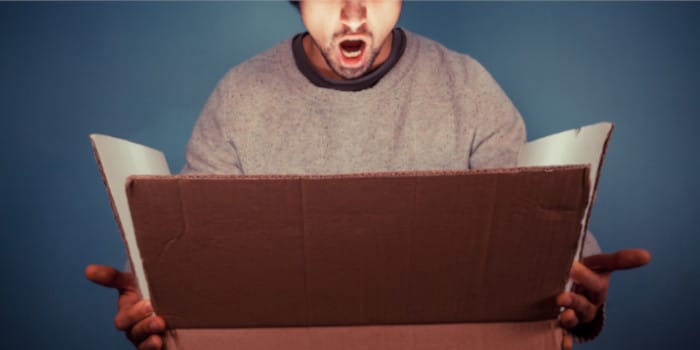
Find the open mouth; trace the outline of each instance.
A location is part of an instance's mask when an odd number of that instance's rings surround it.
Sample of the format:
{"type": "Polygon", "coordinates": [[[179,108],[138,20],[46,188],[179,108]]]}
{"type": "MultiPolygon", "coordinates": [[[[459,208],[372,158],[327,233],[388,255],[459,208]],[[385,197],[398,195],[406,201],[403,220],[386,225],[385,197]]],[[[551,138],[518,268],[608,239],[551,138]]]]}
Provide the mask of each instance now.
{"type": "Polygon", "coordinates": [[[360,40],[345,40],[340,43],[340,49],[344,58],[352,60],[352,59],[356,59],[361,56],[364,50],[365,46],[364,41],[360,40]]]}

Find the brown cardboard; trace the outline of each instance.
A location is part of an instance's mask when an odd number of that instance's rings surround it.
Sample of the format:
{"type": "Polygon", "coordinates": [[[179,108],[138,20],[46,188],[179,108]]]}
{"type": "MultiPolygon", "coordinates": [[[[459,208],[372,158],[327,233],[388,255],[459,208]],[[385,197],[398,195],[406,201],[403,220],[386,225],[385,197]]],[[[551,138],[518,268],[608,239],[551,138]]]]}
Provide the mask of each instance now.
{"type": "MultiPolygon", "coordinates": [[[[334,264],[314,269],[315,274],[304,274],[304,311],[304,322],[309,325],[273,326],[236,326],[232,328],[185,328],[182,324],[175,329],[171,328],[164,339],[168,349],[227,349],[231,348],[252,349],[386,349],[559,349],[563,333],[557,326],[557,321],[551,318],[541,321],[477,322],[444,322],[440,320],[444,315],[462,317],[459,313],[467,303],[459,301],[459,297],[451,307],[455,307],[454,312],[444,312],[448,308],[429,310],[440,303],[420,300],[417,304],[407,304],[406,308],[410,310],[428,310],[428,314],[438,315],[434,323],[400,323],[392,324],[401,313],[396,311],[396,305],[408,302],[400,299],[394,300],[392,293],[396,294],[399,288],[376,289],[377,285],[390,285],[401,280],[401,274],[388,276],[368,269],[369,263],[386,262],[388,267],[395,266],[400,259],[377,259],[376,255],[387,251],[387,247],[391,249],[402,246],[398,244],[384,244],[392,241],[383,236],[379,245],[350,245],[350,252],[363,248],[349,259],[345,255],[344,247],[333,243],[337,235],[330,235],[319,242],[324,243],[331,243],[330,249],[322,254],[312,255],[326,257],[334,264]],[[315,297],[323,298],[330,289],[326,282],[331,286],[338,283],[342,288],[343,277],[348,270],[356,274],[362,266],[367,272],[358,280],[356,275],[353,283],[345,282],[349,287],[345,289],[334,288],[339,292],[338,296],[324,299],[320,302],[307,303],[309,292],[318,287],[318,283],[313,282],[319,271],[326,273],[337,272],[340,266],[342,274],[337,274],[320,285],[323,293],[316,293],[315,297]],[[328,312],[334,308],[345,310],[358,306],[362,308],[361,312],[349,312],[347,317],[343,314],[328,312]],[[363,317],[371,321],[366,324],[356,324],[344,325],[346,321],[358,322],[363,317]],[[356,291],[370,291],[360,298],[347,291],[356,291]],[[311,321],[327,322],[329,325],[315,325],[306,321],[311,321]],[[343,264],[354,261],[359,263],[343,268],[343,264]],[[346,305],[346,299],[355,303],[346,305]],[[386,303],[390,306],[386,309],[382,303],[386,303]],[[395,312],[387,314],[384,309],[395,312]],[[388,279],[382,284],[376,282],[388,279]],[[310,314],[308,310],[317,310],[310,314]],[[375,324],[373,320],[382,321],[375,324]],[[314,287],[307,291],[308,286],[314,287]],[[375,315],[381,315],[381,320],[375,315]],[[365,283],[360,286],[359,281],[365,283]],[[360,263],[359,258],[364,259],[360,263]],[[382,308],[379,312],[378,306],[382,308]]],[[[132,222],[132,209],[127,201],[125,182],[129,175],[140,174],[170,174],[164,154],[151,148],[105,135],[92,134],[90,135],[100,171],[108,191],[109,197],[133,266],[133,270],[142,297],[150,300],[151,296],[147,277],[161,278],[159,276],[147,276],[141,257],[142,247],[139,246],[132,222]]],[[[588,206],[584,213],[588,213],[595,194],[594,190],[613,126],[611,123],[599,123],[576,129],[562,132],[529,142],[520,151],[517,164],[521,166],[549,166],[571,164],[590,164],[589,180],[593,185],[588,194],[588,206]]],[[[432,253],[425,255],[410,253],[409,257],[425,257],[438,256],[435,261],[429,259],[428,264],[432,269],[413,268],[414,263],[411,267],[431,279],[428,284],[436,282],[436,290],[429,289],[420,296],[441,298],[452,297],[451,290],[444,288],[452,286],[462,287],[459,283],[446,283],[445,277],[460,267],[459,263],[475,259],[473,254],[445,260],[440,249],[436,250],[434,245],[429,244],[425,247],[433,249],[432,253]],[[440,261],[448,261],[447,268],[435,268],[440,261]],[[428,274],[434,272],[434,276],[428,274]]],[[[478,306],[485,316],[493,315],[488,308],[505,304],[504,309],[515,303],[508,298],[526,291],[532,295],[539,293],[518,285],[519,281],[513,281],[504,291],[498,289],[496,293],[485,293],[487,301],[483,303],[469,299],[473,304],[478,306]]],[[[201,288],[173,282],[168,288],[175,291],[185,288],[190,292],[194,290],[195,294],[182,296],[184,301],[191,301],[190,298],[198,298],[190,309],[196,309],[198,303],[215,310],[217,305],[210,300],[211,296],[206,294],[201,288]]],[[[319,228],[333,228],[346,222],[355,222],[373,225],[377,223],[388,222],[384,219],[401,216],[391,213],[383,219],[374,215],[365,215],[364,220],[350,220],[348,215],[340,215],[345,219],[337,222],[320,220],[319,224],[308,226],[319,228]]],[[[432,174],[420,173],[347,175],[324,177],[323,180],[342,180],[347,178],[368,177],[398,177],[436,175],[459,175],[454,172],[430,173],[432,174]]],[[[185,229],[177,230],[179,237],[168,237],[158,253],[165,261],[171,253],[170,248],[179,246],[178,241],[185,237],[181,234],[189,232],[191,222],[182,220],[185,229]]],[[[268,180],[281,181],[298,180],[302,182],[321,178],[308,176],[302,177],[248,177],[243,180],[268,180]]],[[[552,248],[544,251],[550,252],[557,249],[550,240],[537,246],[537,255],[530,254],[523,260],[516,263],[529,264],[532,258],[542,259],[540,251],[543,246],[552,248]]],[[[205,277],[210,274],[205,268],[195,271],[190,264],[185,263],[181,264],[183,274],[198,274],[203,273],[205,277]]],[[[492,285],[493,275],[475,273],[471,280],[486,281],[487,286],[492,285]]],[[[585,235],[585,227],[589,215],[585,214],[581,218],[580,226],[579,245],[585,235]]],[[[512,261],[517,259],[510,255],[505,260],[493,258],[493,254],[487,253],[485,261],[493,260],[500,261],[512,261]]],[[[193,327],[187,323],[195,319],[185,315],[172,314],[184,321],[186,327],[193,327]]],[[[529,272],[536,276],[544,276],[548,271],[531,268],[529,272]]],[[[158,220],[179,215],[171,210],[165,217],[151,217],[147,220],[158,220]]],[[[449,228],[452,221],[442,221],[436,226],[438,229],[449,228]]],[[[274,290],[261,293],[260,298],[270,298],[279,290],[274,290]]],[[[539,207],[542,212],[556,212],[561,207],[539,207]]],[[[235,265],[233,271],[241,272],[248,260],[235,265]]],[[[529,307],[523,303],[520,310],[543,310],[547,308],[529,307]]],[[[516,240],[512,244],[520,245],[520,249],[527,249],[526,245],[532,243],[529,239],[525,244],[516,240]]],[[[436,237],[442,240],[454,239],[455,235],[443,234],[436,237]]],[[[222,225],[216,220],[205,220],[204,225],[222,225]]],[[[541,195],[557,194],[556,190],[544,189],[541,195]]],[[[269,305],[260,304],[260,310],[267,310],[268,314],[272,313],[269,305]]],[[[461,283],[469,280],[465,274],[456,276],[461,283]]],[[[404,296],[415,296],[417,292],[406,289],[404,296]]],[[[172,277],[183,281],[192,280],[191,276],[182,279],[179,274],[172,277]]],[[[299,232],[316,232],[303,225],[299,232]]],[[[464,204],[459,201],[452,200],[445,202],[449,205],[464,204]]],[[[489,236],[487,247],[482,245],[482,248],[493,248],[492,240],[489,236]]],[[[316,207],[326,210],[326,203],[318,202],[316,207]]],[[[209,198],[221,198],[221,194],[203,195],[209,198]]],[[[523,170],[512,169],[500,171],[504,173],[518,172],[523,170]]],[[[456,247],[444,253],[454,256],[456,247]]],[[[408,284],[409,288],[418,283],[410,279],[408,284]]],[[[220,315],[219,318],[225,323],[230,318],[220,315]]],[[[333,193],[324,190],[316,193],[326,193],[333,198],[333,193]]],[[[421,220],[413,220],[411,227],[421,223],[421,220]]],[[[436,209],[431,206],[426,207],[435,211],[445,204],[439,204],[436,209]]],[[[367,232],[355,235],[360,238],[368,236],[367,232]]],[[[158,196],[173,196],[166,193],[153,193],[158,196]]],[[[268,204],[278,200],[273,197],[266,200],[268,204]]],[[[412,239],[410,249],[414,249],[417,244],[412,239]]],[[[228,180],[224,177],[210,177],[210,179],[228,180]]],[[[373,188],[360,188],[361,194],[373,188]]],[[[304,193],[303,189],[309,187],[299,185],[300,193],[304,193]]],[[[157,311],[166,313],[167,306],[164,310],[157,306],[157,311]]],[[[564,247],[560,254],[566,254],[568,247],[564,247]]],[[[537,205],[538,201],[525,200],[532,204],[537,205]]],[[[231,280],[230,276],[225,276],[221,281],[231,280]]],[[[335,205],[327,208],[337,210],[339,206],[335,205]]],[[[168,294],[170,291],[160,288],[162,293],[168,294]]],[[[192,207],[180,205],[180,210],[192,207]]],[[[167,296],[155,299],[167,301],[167,296]]],[[[449,193],[451,190],[444,190],[437,193],[449,193]]],[[[489,230],[498,226],[486,225],[489,230]]],[[[268,261],[261,266],[272,266],[268,261]]],[[[250,215],[259,215],[253,209],[250,215]]],[[[430,238],[422,242],[433,243],[430,238]]],[[[341,239],[340,242],[348,242],[348,239],[341,239]]],[[[185,177],[176,177],[180,179],[193,179],[185,177]]],[[[239,242],[246,245],[246,239],[239,242]]],[[[249,272],[249,278],[256,278],[249,272]]],[[[570,282],[564,289],[569,290],[570,282]]],[[[206,316],[206,312],[196,311],[202,314],[206,316]]],[[[414,320],[420,312],[412,316],[414,320]]],[[[289,279],[294,276],[281,276],[289,279]]],[[[498,182],[492,186],[501,186],[498,182]]],[[[492,218],[492,222],[501,222],[492,218]]],[[[306,270],[306,259],[303,265],[306,270]]],[[[307,208],[299,204],[299,208],[307,208]]],[[[205,319],[203,324],[210,322],[205,319]]],[[[209,286],[204,287],[219,290],[209,286]]],[[[162,260],[158,257],[159,265],[162,260]]],[[[160,305],[158,300],[153,302],[160,305]]],[[[206,201],[206,197],[199,200],[206,201]]],[[[354,211],[350,215],[357,215],[354,211]]],[[[229,303],[228,298],[224,305],[229,303]]],[[[283,317],[275,315],[278,319],[283,317]]],[[[499,318],[492,316],[493,320],[499,318]]],[[[544,185],[540,182],[537,186],[544,185]]],[[[341,208],[348,207],[344,204],[341,208]]],[[[158,205],[157,201],[152,205],[158,205]]],[[[332,214],[332,210],[326,212],[332,214]]],[[[422,218],[425,216],[413,216],[422,218]]],[[[407,301],[413,303],[412,299],[407,301]]]]}
{"type": "MultiPolygon", "coordinates": [[[[568,130],[527,142],[519,151],[517,163],[519,167],[534,166],[548,166],[582,164],[590,164],[590,183],[589,206],[583,219],[582,232],[580,236],[576,258],[581,260],[583,252],[583,246],[587,233],[587,226],[591,211],[590,210],[594,201],[599,178],[611,136],[615,126],[608,122],[602,122],[575,129],[568,130]]],[[[572,285],[571,280],[567,285],[566,289],[571,290],[572,285]]]]}
{"type": "Polygon", "coordinates": [[[173,331],[165,338],[167,349],[191,350],[198,349],[217,350],[240,349],[273,350],[283,349],[292,350],[324,349],[341,350],[361,349],[366,350],[444,350],[467,349],[560,349],[563,333],[558,327],[558,321],[544,321],[509,323],[473,323],[377,326],[327,327],[259,328],[222,329],[182,329],[173,331]]]}
{"type": "Polygon", "coordinates": [[[401,173],[331,176],[270,176],[266,177],[192,176],[132,176],[126,186],[132,218],[155,311],[175,330],[166,338],[170,349],[328,349],[489,349],[502,348],[555,349],[560,346],[561,332],[556,328],[557,309],[553,298],[563,290],[576,249],[589,197],[589,176],[587,166],[556,167],[429,173],[401,173]]]}

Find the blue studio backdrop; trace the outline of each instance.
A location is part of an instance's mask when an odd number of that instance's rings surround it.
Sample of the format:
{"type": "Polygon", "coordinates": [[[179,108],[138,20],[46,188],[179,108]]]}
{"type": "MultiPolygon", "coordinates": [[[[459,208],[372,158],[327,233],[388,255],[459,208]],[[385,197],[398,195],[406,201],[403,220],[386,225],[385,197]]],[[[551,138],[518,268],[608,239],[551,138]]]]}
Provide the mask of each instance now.
{"type": "MultiPolygon", "coordinates": [[[[164,150],[174,172],[182,167],[185,146],[197,115],[216,82],[229,68],[304,29],[296,12],[287,2],[175,3],[130,2],[66,3],[4,3],[0,3],[0,115],[2,119],[0,202],[0,257],[2,317],[0,348],[131,349],[127,339],[113,328],[116,294],[86,282],[82,272],[88,262],[123,266],[126,257],[89,144],[88,133],[99,132],[125,138],[164,150]]],[[[698,209],[700,102],[700,3],[514,2],[406,2],[399,25],[475,57],[493,74],[525,117],[529,139],[604,120],[616,123],[590,226],[605,250],[644,246],[654,254],[650,266],[614,275],[609,297],[606,328],[597,341],[579,347],[590,349],[623,349],[700,348],[693,317],[700,312],[698,209]]]]}

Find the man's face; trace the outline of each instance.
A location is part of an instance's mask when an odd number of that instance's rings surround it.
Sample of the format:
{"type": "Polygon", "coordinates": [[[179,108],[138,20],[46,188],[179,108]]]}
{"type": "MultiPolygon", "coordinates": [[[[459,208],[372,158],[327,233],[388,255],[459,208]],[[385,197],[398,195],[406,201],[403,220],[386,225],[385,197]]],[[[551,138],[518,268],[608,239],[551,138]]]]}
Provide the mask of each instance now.
{"type": "Polygon", "coordinates": [[[305,50],[312,63],[325,76],[338,79],[350,79],[359,77],[368,72],[386,60],[391,50],[392,37],[391,32],[398,20],[401,8],[401,0],[302,0],[300,6],[302,20],[307,28],[310,37],[305,38],[305,50]]]}

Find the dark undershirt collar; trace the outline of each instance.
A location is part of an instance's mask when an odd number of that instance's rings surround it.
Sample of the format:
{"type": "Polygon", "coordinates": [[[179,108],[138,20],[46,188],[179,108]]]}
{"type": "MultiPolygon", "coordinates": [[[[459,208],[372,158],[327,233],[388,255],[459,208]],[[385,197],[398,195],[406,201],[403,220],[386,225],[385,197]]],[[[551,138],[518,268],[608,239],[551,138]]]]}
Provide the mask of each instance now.
{"type": "Polygon", "coordinates": [[[342,91],[358,91],[370,88],[377,84],[381,78],[389,72],[399,60],[406,48],[406,36],[403,30],[396,27],[393,31],[393,40],[390,54],[386,61],[374,70],[367,74],[355,79],[343,80],[336,80],[323,77],[312,65],[304,51],[302,40],[307,33],[301,33],[296,35],[292,41],[292,49],[295,62],[297,67],[302,74],[314,85],[323,88],[327,88],[342,91]]]}

